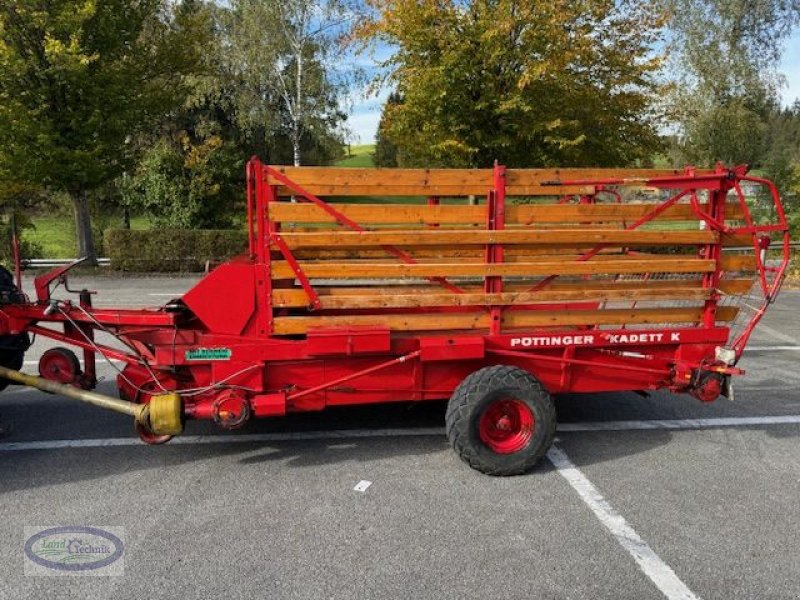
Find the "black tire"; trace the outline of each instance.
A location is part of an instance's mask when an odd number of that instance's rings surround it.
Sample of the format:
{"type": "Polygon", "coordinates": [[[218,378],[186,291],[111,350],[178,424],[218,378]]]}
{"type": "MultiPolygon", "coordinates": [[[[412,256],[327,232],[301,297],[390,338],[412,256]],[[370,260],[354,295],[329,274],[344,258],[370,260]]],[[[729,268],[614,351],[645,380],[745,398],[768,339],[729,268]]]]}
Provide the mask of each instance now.
{"type": "MultiPolygon", "coordinates": [[[[0,335],[0,365],[15,370],[20,370],[24,363],[24,355],[30,344],[30,340],[28,334],[20,334],[16,335],[0,335]]],[[[19,303],[26,301],[16,286],[12,274],[0,265],[0,304],[19,303]]],[[[11,382],[0,377],[0,391],[4,390],[11,382]]]]}
{"type": "Polygon", "coordinates": [[[485,474],[497,476],[519,475],[529,471],[544,455],[553,443],[556,427],[556,415],[552,397],[531,374],[518,367],[499,365],[483,368],[471,374],[460,383],[449,400],[446,415],[446,431],[449,442],[461,459],[471,467],[485,474]],[[526,433],[517,433],[518,438],[512,441],[510,450],[507,446],[502,453],[487,444],[494,442],[487,440],[482,420],[487,418],[487,410],[498,411],[498,405],[511,402],[524,413],[526,407],[534,417],[532,428],[526,433]]]}

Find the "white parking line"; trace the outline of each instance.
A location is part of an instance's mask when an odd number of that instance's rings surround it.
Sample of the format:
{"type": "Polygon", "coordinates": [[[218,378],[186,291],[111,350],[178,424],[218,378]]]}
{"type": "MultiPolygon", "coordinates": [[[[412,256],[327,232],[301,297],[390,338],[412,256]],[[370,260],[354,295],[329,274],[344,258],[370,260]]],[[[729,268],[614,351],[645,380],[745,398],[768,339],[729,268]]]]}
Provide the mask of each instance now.
{"type": "Polygon", "coordinates": [[[746,347],[746,352],[763,352],[786,351],[800,351],[800,346],[796,345],[787,345],[785,346],[750,346],[746,347]]]}
{"type": "MultiPolygon", "coordinates": [[[[441,427],[421,427],[417,428],[360,429],[232,435],[188,435],[176,437],[169,445],[237,444],[246,443],[317,440],[340,440],[364,438],[432,436],[444,437],[446,431],[441,427]]],[[[566,433],[573,432],[650,430],[666,429],[671,430],[688,430],[726,427],[800,424],[800,415],[719,418],[697,419],[566,423],[558,425],[558,431],[566,433]]],[[[43,450],[124,446],[138,446],[143,443],[136,437],[119,438],[93,438],[0,443],[0,452],[9,451],[43,450]]]]}
{"type": "MultiPolygon", "coordinates": [[[[444,436],[444,428],[434,427],[432,428],[384,429],[370,430],[342,430],[276,433],[232,435],[212,435],[182,436],[174,439],[168,444],[175,445],[233,444],[244,443],[313,440],[337,440],[358,438],[433,436],[444,436]]],[[[139,446],[143,443],[136,437],[102,438],[0,443],[0,451],[49,450],[57,449],[132,446],[139,446]]]]}
{"type": "Polygon", "coordinates": [[[784,415],[782,416],[728,417],[693,419],[663,420],[641,420],[619,421],[572,423],[562,423],[558,425],[558,432],[618,431],[635,430],[657,430],[661,429],[678,430],[685,430],[745,426],[755,426],[793,424],[800,424],[800,415],[784,415]]]}
{"type": "Polygon", "coordinates": [[[775,339],[779,340],[788,344],[798,345],[798,340],[789,335],[786,334],[767,325],[763,321],[758,324],[757,329],[766,333],[773,337],[775,339]]]}
{"type": "Polygon", "coordinates": [[[561,449],[553,446],[546,455],[559,473],[578,494],[583,501],[623,548],[629,553],[643,572],[669,600],[697,600],[698,598],[677,576],[673,570],[661,559],[627,522],[605,499],[597,489],[573,463],[561,449]]]}

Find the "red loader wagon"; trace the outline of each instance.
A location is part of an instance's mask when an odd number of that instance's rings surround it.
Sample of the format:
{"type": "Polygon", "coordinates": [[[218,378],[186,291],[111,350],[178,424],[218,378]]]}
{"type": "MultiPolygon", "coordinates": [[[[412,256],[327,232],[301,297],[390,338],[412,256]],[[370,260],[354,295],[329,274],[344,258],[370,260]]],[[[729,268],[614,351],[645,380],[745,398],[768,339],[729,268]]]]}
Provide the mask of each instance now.
{"type": "Polygon", "coordinates": [[[215,268],[184,295],[152,310],[93,307],[90,291],[78,290],[74,300],[55,299],[52,291],[60,284],[69,292],[66,266],[35,278],[35,300],[21,294],[20,277],[0,276],[0,373],[3,383],[22,383],[132,415],[142,440],[161,444],[182,431],[186,419],[207,419],[233,430],[255,417],[272,417],[345,405],[449,399],[445,432],[461,459],[484,473],[507,476],[528,471],[550,447],[556,427],[553,394],[667,389],[709,402],[732,393],[731,381],[751,332],[779,291],[790,256],[787,223],[775,185],[738,167],[708,170],[552,169],[361,169],[267,166],[254,158],[247,166],[248,249],[241,255],[215,268]],[[38,377],[18,372],[32,336],[42,336],[82,349],[83,367],[71,349],[54,347],[41,357],[38,377]],[[120,400],[93,392],[96,358],[122,362],[117,379],[120,400]],[[100,331],[121,341],[124,351],[95,340],[100,331]]]}

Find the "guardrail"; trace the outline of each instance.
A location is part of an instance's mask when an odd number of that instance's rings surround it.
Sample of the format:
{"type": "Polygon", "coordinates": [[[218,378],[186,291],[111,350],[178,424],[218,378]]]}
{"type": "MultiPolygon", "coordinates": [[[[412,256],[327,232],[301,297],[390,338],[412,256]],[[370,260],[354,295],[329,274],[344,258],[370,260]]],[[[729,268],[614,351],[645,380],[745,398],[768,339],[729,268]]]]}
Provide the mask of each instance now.
{"type": "MultiPolygon", "coordinates": [[[[46,259],[22,259],[21,262],[23,267],[36,268],[47,268],[63,266],[74,262],[74,259],[56,259],[52,258],[46,259]]],[[[111,262],[110,258],[97,258],[98,266],[110,266],[111,262]]]]}

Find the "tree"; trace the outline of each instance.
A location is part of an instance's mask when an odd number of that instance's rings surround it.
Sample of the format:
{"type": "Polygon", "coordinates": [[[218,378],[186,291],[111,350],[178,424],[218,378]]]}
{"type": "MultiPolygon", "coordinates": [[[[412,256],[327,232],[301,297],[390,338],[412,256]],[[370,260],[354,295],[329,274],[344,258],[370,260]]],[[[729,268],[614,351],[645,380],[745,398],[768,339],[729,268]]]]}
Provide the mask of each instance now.
{"type": "Polygon", "coordinates": [[[398,150],[395,144],[391,141],[389,132],[391,120],[395,111],[402,102],[402,97],[396,92],[392,92],[384,105],[376,134],[373,161],[376,167],[387,167],[391,168],[399,166],[398,154],[398,150]]]}
{"type": "Polygon", "coordinates": [[[230,45],[226,48],[231,72],[238,80],[236,101],[238,114],[248,128],[258,128],[287,135],[291,142],[293,164],[300,165],[303,160],[304,137],[321,140],[337,130],[346,117],[339,106],[348,92],[348,84],[355,74],[355,70],[344,66],[343,59],[345,50],[344,39],[354,16],[345,0],[233,0],[228,25],[230,45]]]}
{"type": "Polygon", "coordinates": [[[121,174],[132,162],[124,142],[183,101],[183,75],[193,69],[201,43],[191,37],[196,34],[191,1],[172,9],[173,4],[165,0],[0,0],[0,177],[36,184],[68,193],[73,205],[79,254],[97,262],[89,212],[89,194],[121,174]]]}
{"type": "Polygon", "coordinates": [[[800,3],[795,0],[752,0],[745,2],[722,0],[666,0],[670,15],[671,45],[671,77],[676,83],[669,99],[671,115],[678,128],[678,143],[674,150],[675,161],[709,165],[720,159],[728,164],[743,163],[757,164],[763,161],[768,151],[769,121],[777,110],[777,94],[781,81],[776,69],[785,40],[800,17],[800,3]]]}
{"type": "Polygon", "coordinates": [[[661,62],[651,55],[651,48],[658,40],[661,15],[644,3],[589,0],[585,2],[525,0],[369,0],[374,16],[360,28],[360,37],[367,42],[389,42],[397,49],[386,64],[388,81],[404,96],[385,132],[398,147],[405,165],[489,166],[495,158],[510,166],[547,165],[623,165],[649,159],[660,143],[651,106],[658,87],[654,76],[661,62]]]}
{"type": "Polygon", "coordinates": [[[186,132],[182,132],[177,140],[162,138],[146,150],[135,171],[119,180],[122,195],[127,204],[149,215],[155,226],[178,229],[209,228],[220,228],[231,225],[233,198],[241,195],[238,166],[241,162],[237,152],[217,135],[209,135],[199,140],[193,140],[186,132]]]}
{"type": "MultiPolygon", "coordinates": [[[[765,176],[774,182],[781,193],[783,203],[792,224],[793,234],[800,230],[800,100],[796,100],[793,106],[785,109],[775,106],[772,110],[766,125],[765,150],[759,166],[763,169],[765,176]]],[[[766,205],[771,206],[769,200],[766,205]]]]}

